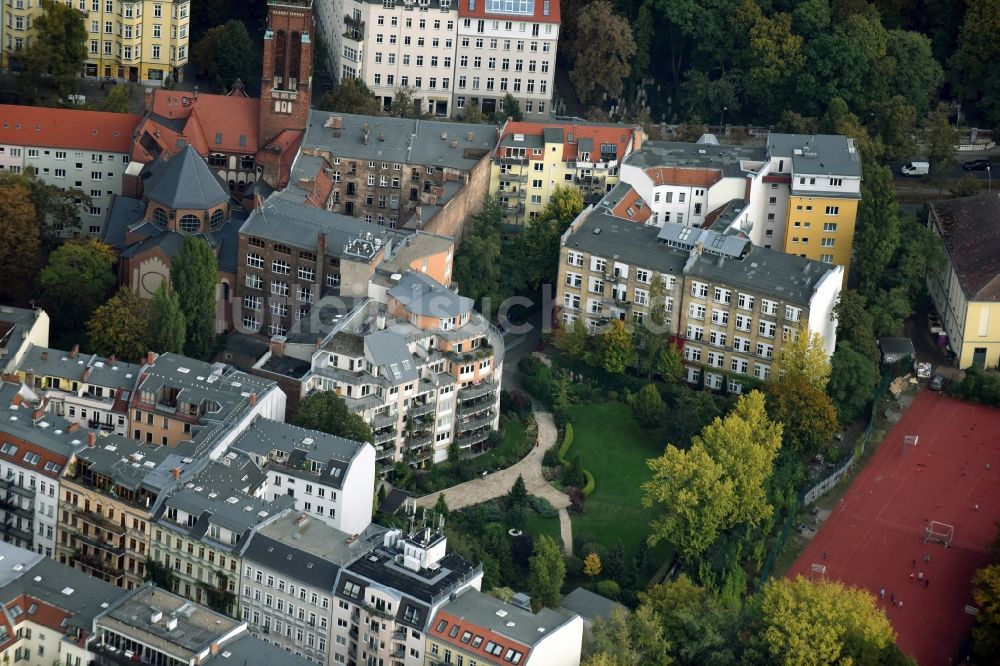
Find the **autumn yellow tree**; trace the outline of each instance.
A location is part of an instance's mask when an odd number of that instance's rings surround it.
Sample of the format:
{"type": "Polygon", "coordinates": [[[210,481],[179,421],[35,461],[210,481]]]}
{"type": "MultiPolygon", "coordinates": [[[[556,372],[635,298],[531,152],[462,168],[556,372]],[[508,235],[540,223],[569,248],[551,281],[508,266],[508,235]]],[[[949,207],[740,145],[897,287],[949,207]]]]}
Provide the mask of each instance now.
{"type": "Polygon", "coordinates": [[[824,339],[818,332],[810,331],[807,325],[803,322],[783,343],[779,356],[775,364],[777,371],[774,376],[779,375],[783,378],[802,377],[819,390],[824,391],[830,376],[830,360],[824,348],[824,339]]]}
{"type": "Polygon", "coordinates": [[[40,235],[36,217],[36,210],[31,199],[31,194],[28,188],[15,181],[0,181],[0,296],[5,302],[14,301],[21,301],[30,296],[38,271],[38,256],[40,248],[40,235]]]}
{"type": "Polygon", "coordinates": [[[597,576],[601,573],[602,567],[602,563],[599,555],[595,552],[591,552],[584,558],[583,567],[583,573],[592,578],[597,576]]]}
{"type": "Polygon", "coordinates": [[[972,581],[973,585],[973,597],[979,609],[976,626],[972,629],[977,654],[984,656],[1000,654],[1000,564],[994,564],[977,571],[972,581]]]}
{"type": "Polygon", "coordinates": [[[96,309],[87,323],[87,331],[91,351],[104,356],[115,355],[119,358],[134,362],[144,356],[150,348],[151,329],[150,324],[150,302],[124,286],[118,293],[96,309]]]}
{"type": "Polygon", "coordinates": [[[752,623],[757,625],[751,628],[767,657],[767,663],[795,666],[823,666],[831,664],[864,664],[887,663],[884,659],[889,653],[896,654],[894,632],[884,612],[878,607],[874,596],[866,591],[846,587],[839,582],[829,581],[812,582],[800,576],[796,580],[774,579],[768,582],[751,610],[752,623]]]}

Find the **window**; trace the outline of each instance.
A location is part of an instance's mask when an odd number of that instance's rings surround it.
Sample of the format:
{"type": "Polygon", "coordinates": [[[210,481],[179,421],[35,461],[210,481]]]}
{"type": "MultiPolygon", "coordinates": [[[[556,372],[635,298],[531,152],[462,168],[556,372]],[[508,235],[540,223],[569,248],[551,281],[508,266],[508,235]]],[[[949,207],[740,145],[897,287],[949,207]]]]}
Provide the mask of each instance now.
{"type": "Polygon", "coordinates": [[[252,253],[248,253],[246,259],[247,267],[259,269],[263,268],[263,259],[260,254],[252,253]]]}
{"type": "Polygon", "coordinates": [[[704,283],[692,282],[690,293],[691,293],[691,296],[701,298],[707,298],[708,294],[708,285],[704,283]]]}
{"type": "Polygon", "coordinates": [[[752,310],[754,303],[754,297],[751,295],[743,293],[739,293],[737,305],[740,309],[752,310]]]}
{"type": "Polygon", "coordinates": [[[689,318],[697,320],[704,320],[706,312],[706,307],[703,305],[693,303],[689,305],[689,318]]]}
{"type": "Polygon", "coordinates": [[[795,322],[799,321],[801,314],[801,309],[790,306],[785,306],[785,319],[795,322]]]}
{"type": "Polygon", "coordinates": [[[827,206],[825,210],[825,215],[839,215],[839,206],[827,206]]]}
{"type": "Polygon", "coordinates": [[[821,238],[821,247],[832,247],[835,245],[836,239],[832,238],[821,238]]]}
{"type": "Polygon", "coordinates": [[[725,332],[723,332],[712,330],[709,336],[709,343],[715,346],[723,347],[726,345],[727,335],[725,332]]]}
{"type": "Polygon", "coordinates": [[[281,260],[274,260],[272,263],[272,272],[276,274],[289,274],[290,268],[288,262],[281,260]]]}
{"type": "Polygon", "coordinates": [[[719,368],[723,367],[724,361],[724,354],[717,352],[710,351],[707,355],[707,364],[710,366],[719,368]]]}
{"type": "Polygon", "coordinates": [[[756,356],[764,358],[773,358],[773,346],[768,344],[762,343],[758,343],[756,346],[756,356]]]}
{"type": "Polygon", "coordinates": [[[826,263],[830,263],[832,264],[834,260],[832,254],[821,254],[820,257],[820,261],[826,263]]]}
{"type": "Polygon", "coordinates": [[[740,352],[749,353],[750,349],[750,339],[738,336],[735,336],[733,340],[733,349],[740,352]]]}
{"type": "Polygon", "coordinates": [[[262,289],[262,280],[260,276],[255,274],[246,275],[245,283],[248,288],[255,289],[262,289]]]}
{"type": "Polygon", "coordinates": [[[731,291],[717,287],[714,290],[714,298],[715,302],[727,304],[730,303],[731,295],[731,291]]]}
{"type": "Polygon", "coordinates": [[[716,325],[724,326],[728,324],[728,311],[716,309],[713,309],[712,314],[712,323],[716,325]]]}
{"type": "Polygon", "coordinates": [[[315,270],[313,267],[305,266],[300,266],[298,269],[298,277],[303,280],[309,281],[311,282],[315,280],[315,270]]]}
{"type": "Polygon", "coordinates": [[[769,379],[770,373],[770,367],[766,365],[760,364],[755,364],[754,368],[754,376],[758,379],[765,381],[769,379]]]}
{"type": "Polygon", "coordinates": [[[830,186],[833,187],[841,187],[844,181],[840,178],[831,178],[830,181],[830,186]]]}
{"type": "Polygon", "coordinates": [[[768,338],[775,338],[776,326],[775,322],[760,321],[759,324],[758,331],[759,335],[768,338]]]}
{"type": "Polygon", "coordinates": [[[761,313],[765,315],[775,316],[777,312],[777,302],[763,299],[761,303],[761,313]]]}

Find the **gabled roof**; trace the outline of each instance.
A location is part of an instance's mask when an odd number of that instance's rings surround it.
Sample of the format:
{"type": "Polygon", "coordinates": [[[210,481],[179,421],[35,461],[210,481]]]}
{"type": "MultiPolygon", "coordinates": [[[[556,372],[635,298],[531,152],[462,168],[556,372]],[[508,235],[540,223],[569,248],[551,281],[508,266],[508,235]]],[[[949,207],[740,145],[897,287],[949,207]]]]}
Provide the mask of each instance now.
{"type": "Polygon", "coordinates": [[[526,0],[525,7],[529,12],[514,13],[514,8],[519,2],[508,0],[457,0],[460,18],[476,18],[549,23],[560,23],[560,0],[526,0]]]}
{"type": "Polygon", "coordinates": [[[0,144],[62,148],[123,153],[129,153],[133,132],[142,118],[138,115],[73,109],[60,109],[15,105],[0,105],[0,144]]]}
{"type": "Polygon", "coordinates": [[[161,175],[154,186],[148,193],[148,198],[173,209],[186,209],[207,210],[229,200],[229,195],[204,160],[192,146],[188,145],[177,155],[168,161],[161,175]]]}
{"type": "Polygon", "coordinates": [[[943,239],[950,261],[969,300],[976,301],[1000,301],[1000,194],[984,194],[928,204],[938,232],[943,239]]]}
{"type": "MultiPolygon", "coordinates": [[[[583,151],[591,153],[590,162],[601,161],[600,149],[602,145],[613,144],[616,148],[616,156],[612,159],[623,160],[637,127],[620,124],[609,124],[578,121],[570,122],[508,122],[504,127],[496,152],[497,157],[503,157],[507,148],[542,148],[544,144],[563,144],[561,160],[574,162],[583,151]]],[[[545,155],[536,155],[527,150],[526,159],[544,159],[545,155]]]]}

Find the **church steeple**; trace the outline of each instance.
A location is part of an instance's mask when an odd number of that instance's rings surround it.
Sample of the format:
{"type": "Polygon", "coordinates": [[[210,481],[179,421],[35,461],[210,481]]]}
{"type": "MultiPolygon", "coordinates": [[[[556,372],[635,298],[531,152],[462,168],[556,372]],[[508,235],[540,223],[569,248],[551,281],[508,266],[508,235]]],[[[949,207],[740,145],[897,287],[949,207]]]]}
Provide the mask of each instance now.
{"type": "Polygon", "coordinates": [[[268,25],[265,34],[260,109],[260,147],[264,147],[285,129],[304,130],[307,125],[312,93],[312,67],[313,53],[311,37],[313,30],[312,0],[268,0],[268,25]]]}

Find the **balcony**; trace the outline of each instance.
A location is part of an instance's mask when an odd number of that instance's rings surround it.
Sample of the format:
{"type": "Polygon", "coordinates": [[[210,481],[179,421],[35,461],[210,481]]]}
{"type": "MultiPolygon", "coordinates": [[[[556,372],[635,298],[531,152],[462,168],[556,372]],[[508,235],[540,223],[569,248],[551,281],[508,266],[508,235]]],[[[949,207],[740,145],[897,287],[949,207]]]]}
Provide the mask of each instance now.
{"type": "Polygon", "coordinates": [[[412,417],[420,417],[429,414],[433,415],[436,406],[435,402],[431,401],[423,404],[416,404],[411,406],[408,413],[412,417]]]}
{"type": "Polygon", "coordinates": [[[395,429],[378,434],[374,434],[374,443],[376,446],[393,442],[396,440],[397,436],[395,429]]]}
{"type": "Polygon", "coordinates": [[[457,409],[457,413],[459,417],[468,417],[490,409],[495,405],[495,400],[493,396],[487,396],[485,399],[471,400],[461,404],[457,409]]]}
{"type": "Polygon", "coordinates": [[[119,546],[112,542],[99,537],[83,534],[74,534],[73,538],[91,547],[108,553],[116,557],[124,555],[125,551],[124,547],[119,546]]]}
{"type": "Polygon", "coordinates": [[[26,530],[24,525],[18,525],[11,521],[2,521],[0,524],[0,533],[2,533],[29,543],[33,540],[30,523],[28,525],[26,530]]]}
{"type": "Polygon", "coordinates": [[[491,430],[483,430],[468,436],[457,438],[456,442],[461,449],[472,447],[486,442],[489,438],[491,430]]]}
{"type": "Polygon", "coordinates": [[[111,561],[102,560],[94,556],[84,554],[81,550],[75,550],[70,557],[70,561],[79,564],[84,571],[90,575],[116,584],[124,578],[124,572],[111,561]]]}
{"type": "Polygon", "coordinates": [[[12,492],[27,498],[34,498],[36,494],[34,488],[25,488],[19,485],[18,485],[16,477],[9,475],[0,480],[0,491],[5,491],[12,492]]]}
{"type": "Polygon", "coordinates": [[[73,505],[68,505],[73,510],[75,510],[77,516],[82,523],[93,525],[96,529],[108,532],[115,536],[122,536],[126,534],[127,528],[120,524],[111,521],[101,514],[90,511],[79,509],[73,505]]]}
{"type": "Polygon", "coordinates": [[[427,435],[419,436],[411,436],[407,441],[407,448],[411,451],[425,446],[429,446],[433,441],[433,437],[432,433],[427,435]]]}
{"type": "Polygon", "coordinates": [[[395,426],[399,416],[395,413],[386,415],[376,415],[372,420],[371,427],[376,430],[388,427],[395,426]]]}
{"type": "Polygon", "coordinates": [[[458,390],[458,401],[463,402],[475,399],[496,392],[499,388],[498,384],[494,382],[485,381],[473,386],[469,386],[458,390]]]}
{"type": "Polygon", "coordinates": [[[12,492],[5,495],[0,495],[0,507],[3,511],[30,519],[32,519],[34,515],[33,503],[29,501],[27,506],[17,502],[16,497],[12,492]]]}
{"type": "Polygon", "coordinates": [[[345,30],[343,34],[345,38],[360,42],[364,40],[365,25],[365,21],[357,19],[349,15],[345,15],[344,22],[345,30]]]}
{"type": "Polygon", "coordinates": [[[492,422],[495,417],[491,410],[485,414],[485,415],[460,422],[456,426],[456,431],[460,433],[467,433],[478,429],[491,426],[492,422]]]}

